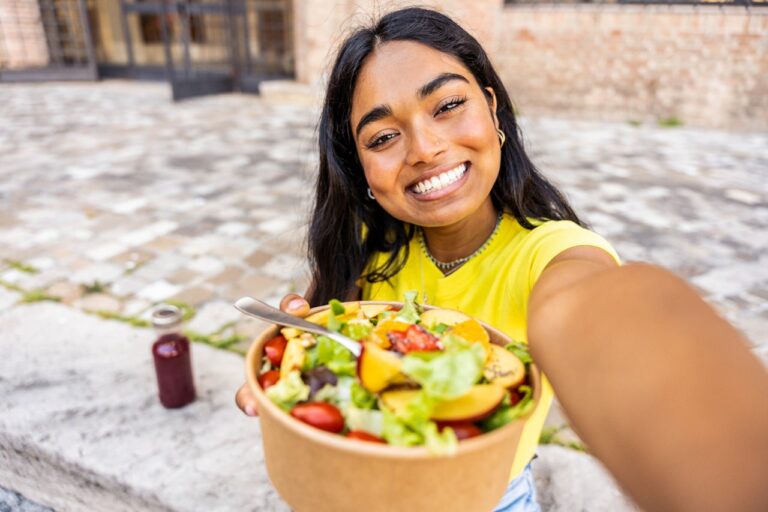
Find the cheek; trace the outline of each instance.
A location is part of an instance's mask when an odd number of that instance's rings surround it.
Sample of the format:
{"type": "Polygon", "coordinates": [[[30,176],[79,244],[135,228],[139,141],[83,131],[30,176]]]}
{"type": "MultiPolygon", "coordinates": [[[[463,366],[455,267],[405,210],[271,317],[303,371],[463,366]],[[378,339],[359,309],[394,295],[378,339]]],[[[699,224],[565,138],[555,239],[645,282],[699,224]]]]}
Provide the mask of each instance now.
{"type": "Polygon", "coordinates": [[[454,142],[478,150],[487,150],[494,147],[492,144],[497,138],[495,128],[487,112],[485,114],[481,113],[474,113],[473,115],[465,117],[461,122],[455,124],[452,128],[452,138],[454,142]]]}
{"type": "Polygon", "coordinates": [[[361,160],[366,179],[372,187],[381,188],[385,188],[391,185],[397,178],[401,160],[395,155],[395,151],[388,151],[390,152],[379,153],[361,160]]]}

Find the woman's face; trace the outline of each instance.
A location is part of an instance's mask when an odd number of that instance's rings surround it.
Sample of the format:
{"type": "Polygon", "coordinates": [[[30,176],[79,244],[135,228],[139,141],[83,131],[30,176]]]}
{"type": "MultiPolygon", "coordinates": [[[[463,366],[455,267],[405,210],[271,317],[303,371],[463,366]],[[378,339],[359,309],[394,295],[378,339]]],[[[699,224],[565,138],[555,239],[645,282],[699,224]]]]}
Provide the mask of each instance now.
{"type": "Polygon", "coordinates": [[[458,59],[421,44],[407,41],[396,41],[382,44],[367,58],[360,73],[352,99],[351,126],[357,150],[368,184],[378,203],[392,216],[402,221],[426,227],[447,226],[468,218],[490,203],[490,192],[500,170],[500,145],[496,129],[495,109],[496,103],[494,92],[489,88],[490,100],[471,74],[458,59]]]}

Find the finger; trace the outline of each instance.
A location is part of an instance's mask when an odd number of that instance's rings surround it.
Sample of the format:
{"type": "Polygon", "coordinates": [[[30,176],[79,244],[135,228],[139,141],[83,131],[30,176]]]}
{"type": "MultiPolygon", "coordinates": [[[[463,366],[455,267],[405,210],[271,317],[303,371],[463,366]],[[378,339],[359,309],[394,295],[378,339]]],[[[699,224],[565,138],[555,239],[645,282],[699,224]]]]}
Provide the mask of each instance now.
{"type": "Polygon", "coordinates": [[[248,416],[257,416],[258,412],[257,403],[246,382],[240,388],[237,392],[235,397],[235,401],[238,407],[248,416]]]}
{"type": "Polygon", "coordinates": [[[280,309],[285,312],[298,316],[303,317],[309,313],[310,307],[309,303],[301,296],[297,294],[288,294],[280,301],[280,309]]]}

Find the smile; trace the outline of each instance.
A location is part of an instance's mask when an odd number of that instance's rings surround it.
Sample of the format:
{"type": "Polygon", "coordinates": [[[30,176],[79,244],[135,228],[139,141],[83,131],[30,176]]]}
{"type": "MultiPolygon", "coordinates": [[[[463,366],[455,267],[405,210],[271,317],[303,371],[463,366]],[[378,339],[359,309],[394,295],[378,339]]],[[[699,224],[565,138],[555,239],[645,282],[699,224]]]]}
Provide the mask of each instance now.
{"type": "Polygon", "coordinates": [[[419,182],[411,187],[412,191],[418,195],[426,194],[440,190],[447,187],[452,184],[461,179],[468,169],[466,163],[462,163],[454,168],[425,180],[419,182]]]}

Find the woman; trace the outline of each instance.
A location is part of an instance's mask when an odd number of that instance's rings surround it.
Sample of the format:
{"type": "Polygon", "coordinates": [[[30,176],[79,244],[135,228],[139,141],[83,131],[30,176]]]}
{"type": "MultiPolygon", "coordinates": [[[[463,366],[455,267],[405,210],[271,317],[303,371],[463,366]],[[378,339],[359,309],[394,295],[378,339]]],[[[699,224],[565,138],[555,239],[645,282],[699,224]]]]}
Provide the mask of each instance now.
{"type": "MultiPolygon", "coordinates": [[[[723,499],[714,486],[716,475],[747,463],[758,477],[768,468],[742,450],[720,454],[720,468],[701,470],[701,454],[689,446],[691,418],[713,419],[709,407],[683,398],[709,384],[707,369],[721,368],[721,356],[740,369],[736,383],[722,383],[715,392],[735,416],[768,426],[767,416],[734,399],[739,386],[766,390],[766,374],[742,343],[730,343],[738,334],[717,316],[683,283],[660,269],[640,265],[620,266],[617,254],[605,240],[586,229],[560,193],[541,176],[525,154],[508,94],[479,43],[445,15],[414,7],[390,13],[372,27],[355,32],[341,46],[330,77],[319,129],[320,161],[315,207],[309,232],[309,248],[313,279],[306,302],[296,295],[284,298],[282,308],[300,315],[332,298],[398,301],[406,290],[417,289],[423,302],[464,311],[499,328],[515,339],[528,342],[535,359],[551,380],[577,431],[643,507],[702,510],[723,499]],[[704,354],[696,350],[695,343],[711,344],[716,352],[704,354]],[[688,380],[676,383],[677,373],[685,366],[688,380]],[[664,469],[664,460],[671,455],[677,467],[664,469]],[[652,425],[643,424],[647,414],[658,414],[652,425]],[[682,351],[679,358],[669,357],[676,346],[682,351]]],[[[525,429],[512,470],[510,486],[497,510],[538,511],[529,465],[553,395],[546,381],[541,401],[525,429]]],[[[736,505],[750,506],[757,501],[755,478],[749,475],[739,486],[736,505]]],[[[766,436],[754,426],[740,425],[743,434],[766,454],[766,436]]],[[[246,388],[238,393],[238,404],[252,415],[256,410],[246,388]]],[[[708,431],[703,441],[723,447],[719,434],[708,431]]]]}

